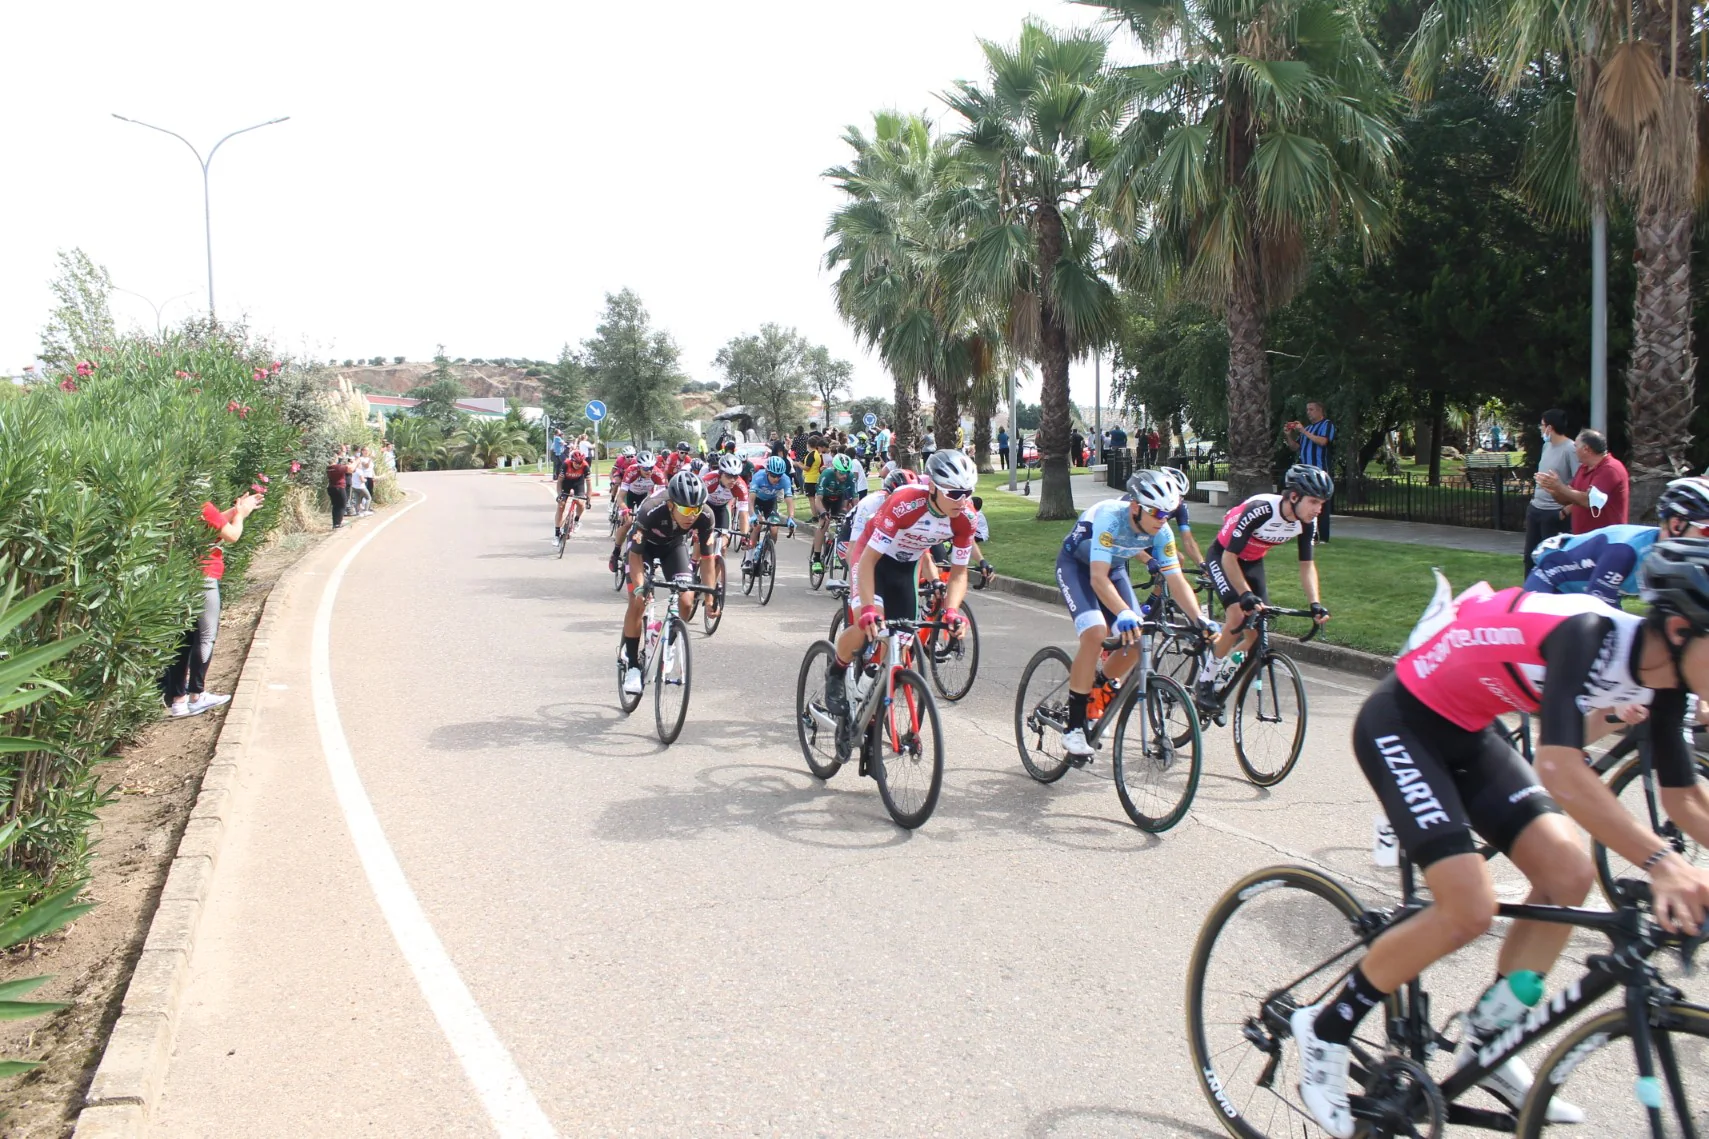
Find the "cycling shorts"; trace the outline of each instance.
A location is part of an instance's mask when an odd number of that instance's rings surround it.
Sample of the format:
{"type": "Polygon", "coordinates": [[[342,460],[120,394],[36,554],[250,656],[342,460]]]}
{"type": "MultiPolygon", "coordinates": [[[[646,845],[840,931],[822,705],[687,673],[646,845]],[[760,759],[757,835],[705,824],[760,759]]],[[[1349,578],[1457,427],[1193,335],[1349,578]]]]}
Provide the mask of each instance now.
{"type": "MultiPolygon", "coordinates": [[[[1096,627],[1112,627],[1117,614],[1104,605],[1093,589],[1090,565],[1081,561],[1070,552],[1060,551],[1056,563],[1056,578],[1060,592],[1075,624],[1076,636],[1096,627]]],[[[1115,564],[1110,567],[1110,579],[1130,608],[1137,612],[1139,608],[1125,564],[1115,564]]]]}
{"type": "MultiPolygon", "coordinates": [[[[918,590],[915,564],[883,556],[877,559],[874,581],[877,604],[888,619],[911,620],[918,619],[918,590]]],[[[858,569],[851,572],[851,590],[849,606],[851,626],[857,623],[860,610],[867,602],[858,596],[859,582],[858,569]]]]}
{"type": "Polygon", "coordinates": [[[730,529],[730,503],[708,504],[715,529],[730,529]]]}
{"type": "MultiPolygon", "coordinates": [[[[1221,561],[1225,549],[1215,541],[1205,553],[1203,564],[1215,590],[1225,609],[1236,606],[1239,602],[1241,593],[1230,581],[1221,561]]],[[[1240,561],[1240,567],[1252,590],[1262,602],[1268,603],[1267,585],[1264,559],[1240,561]]]]}
{"type": "Polygon", "coordinates": [[[777,502],[775,498],[768,499],[764,498],[754,498],[753,503],[753,518],[763,521],[776,513],[777,502]]]}
{"type": "Polygon", "coordinates": [[[1423,704],[1392,675],[1380,683],[1360,709],[1353,730],[1354,751],[1363,773],[1380,799],[1402,849],[1420,870],[1446,857],[1475,851],[1474,831],[1506,855],[1533,819],[1562,810],[1537,781],[1533,769],[1494,725],[1474,732],[1460,727],[1423,704]]]}
{"type": "Polygon", "coordinates": [[[658,561],[661,565],[663,577],[667,579],[692,577],[693,573],[690,557],[689,543],[683,539],[660,544],[644,540],[630,543],[629,552],[640,556],[644,567],[658,561]]]}
{"type": "Polygon", "coordinates": [[[645,501],[648,496],[646,493],[638,493],[631,491],[625,491],[625,505],[632,511],[638,508],[645,501]]]}
{"type": "Polygon", "coordinates": [[[560,478],[558,482],[557,501],[562,502],[571,497],[587,499],[587,485],[586,476],[577,478],[571,479],[560,478]]]}
{"type": "Polygon", "coordinates": [[[822,499],[822,504],[824,509],[827,514],[835,515],[841,512],[844,504],[844,499],[840,496],[827,496],[822,499]]]}

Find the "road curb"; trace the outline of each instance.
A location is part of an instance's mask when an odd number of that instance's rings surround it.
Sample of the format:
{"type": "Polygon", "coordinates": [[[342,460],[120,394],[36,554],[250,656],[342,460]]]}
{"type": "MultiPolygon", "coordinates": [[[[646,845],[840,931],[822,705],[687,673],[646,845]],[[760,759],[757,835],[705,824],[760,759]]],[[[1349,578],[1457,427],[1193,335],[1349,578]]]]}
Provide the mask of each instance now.
{"type": "Polygon", "coordinates": [[[125,991],[120,1015],[111,1032],[77,1118],[73,1139],[139,1139],[146,1134],[174,1050],[176,1029],[188,987],[189,967],[198,930],[220,857],[225,833],[237,807],[238,778],[255,736],[256,704],[266,678],[280,599],[309,555],[283,570],[264,603],[208,767],[167,875],[140,954],[125,991]]]}

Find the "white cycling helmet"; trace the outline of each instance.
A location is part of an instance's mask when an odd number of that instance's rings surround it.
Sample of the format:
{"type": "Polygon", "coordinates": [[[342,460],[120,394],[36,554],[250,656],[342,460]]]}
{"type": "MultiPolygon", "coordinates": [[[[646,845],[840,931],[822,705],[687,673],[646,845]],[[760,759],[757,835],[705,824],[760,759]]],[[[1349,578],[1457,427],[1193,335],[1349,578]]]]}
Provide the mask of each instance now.
{"type": "Polygon", "coordinates": [[[621,453],[623,457],[630,458],[635,457],[637,453],[636,448],[632,445],[627,445],[623,448],[621,453]]]}
{"type": "Polygon", "coordinates": [[[934,452],[927,464],[926,476],[936,489],[948,491],[971,491],[977,488],[977,470],[970,458],[960,450],[941,450],[934,452]]]}
{"type": "Polygon", "coordinates": [[[734,454],[726,454],[718,460],[718,470],[721,475],[740,476],[742,472],[742,460],[734,454]]]}
{"type": "Polygon", "coordinates": [[[644,450],[638,453],[637,460],[638,467],[643,470],[651,470],[655,468],[656,464],[656,456],[650,451],[644,450]]]}
{"type": "Polygon", "coordinates": [[[1191,481],[1185,472],[1177,468],[1169,467],[1162,467],[1157,469],[1172,481],[1180,495],[1184,498],[1191,490],[1191,481]]]}
{"type": "Polygon", "coordinates": [[[1158,470],[1148,469],[1135,473],[1126,484],[1126,497],[1144,508],[1167,514],[1177,509],[1182,499],[1172,479],[1158,470]]]}

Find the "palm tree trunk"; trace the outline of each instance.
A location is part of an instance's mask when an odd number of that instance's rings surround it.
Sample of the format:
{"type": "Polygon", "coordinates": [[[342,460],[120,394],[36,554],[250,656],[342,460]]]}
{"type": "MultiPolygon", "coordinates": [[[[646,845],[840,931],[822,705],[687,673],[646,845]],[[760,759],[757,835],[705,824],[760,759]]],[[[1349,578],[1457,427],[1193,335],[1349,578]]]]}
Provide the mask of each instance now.
{"type": "Polygon", "coordinates": [[[1234,496],[1241,499],[1274,489],[1272,458],[1274,439],[1271,423],[1270,389],[1262,312],[1251,265],[1240,266],[1225,310],[1229,344],[1228,373],[1230,489],[1234,496]]]}
{"type": "Polygon", "coordinates": [[[959,384],[934,377],[928,381],[934,396],[933,431],[938,448],[948,450],[954,449],[957,429],[959,425],[959,384]]]}
{"type": "Polygon", "coordinates": [[[1038,520],[1072,520],[1078,515],[1073,500],[1068,451],[1070,428],[1069,353],[1066,330],[1051,300],[1051,270],[1061,256],[1064,236],[1061,218],[1053,204],[1045,204],[1036,214],[1040,317],[1041,415],[1037,441],[1042,469],[1038,520]]]}
{"type": "Polygon", "coordinates": [[[991,461],[992,441],[991,421],[995,414],[995,405],[997,394],[997,386],[994,378],[985,378],[975,382],[972,402],[974,457],[977,469],[983,472],[993,469],[991,461]]]}
{"type": "Polygon", "coordinates": [[[916,466],[914,459],[917,443],[914,427],[915,418],[917,414],[917,381],[896,376],[893,384],[894,420],[892,427],[892,445],[899,466],[912,469],[916,466]]]}
{"type": "Polygon", "coordinates": [[[1631,484],[1630,519],[1646,517],[1664,485],[1684,463],[1692,436],[1689,428],[1694,406],[1695,358],[1692,353],[1690,267],[1692,235],[1691,206],[1671,209],[1647,202],[1639,208],[1635,231],[1637,274],[1631,358],[1627,379],[1631,484]]]}

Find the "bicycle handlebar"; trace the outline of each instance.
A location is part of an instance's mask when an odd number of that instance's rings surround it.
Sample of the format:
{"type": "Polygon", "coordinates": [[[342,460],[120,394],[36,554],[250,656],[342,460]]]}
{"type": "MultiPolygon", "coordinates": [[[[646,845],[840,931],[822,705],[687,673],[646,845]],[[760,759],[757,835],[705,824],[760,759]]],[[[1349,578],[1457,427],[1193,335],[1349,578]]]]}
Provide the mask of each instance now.
{"type": "Polygon", "coordinates": [[[649,576],[646,584],[649,589],[664,587],[674,593],[685,592],[712,594],[717,592],[716,587],[690,582],[680,582],[675,579],[658,578],[649,576]]]}

